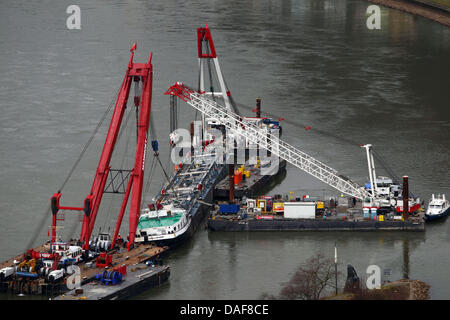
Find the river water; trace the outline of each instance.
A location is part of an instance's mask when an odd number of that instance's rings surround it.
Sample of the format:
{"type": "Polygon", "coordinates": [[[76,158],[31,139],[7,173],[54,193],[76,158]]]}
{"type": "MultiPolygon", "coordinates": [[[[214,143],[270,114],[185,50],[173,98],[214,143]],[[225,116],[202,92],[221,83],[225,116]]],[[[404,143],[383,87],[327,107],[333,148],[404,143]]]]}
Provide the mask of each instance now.
{"type": "MultiPolygon", "coordinates": [[[[16,0],[0,3],[0,204],[0,258],[4,260],[24,250],[32,239],[36,245],[46,240],[50,216],[44,220],[50,197],[61,185],[120,85],[129,59],[129,48],[137,41],[136,62],[147,61],[149,51],[153,52],[154,78],[152,116],[163,162],[168,158],[168,97],[162,94],[175,81],[197,82],[196,28],[207,23],[211,30],[225,78],[236,101],[251,106],[261,96],[263,110],[297,122],[297,126],[285,124],[283,134],[285,140],[331,166],[361,185],[368,177],[364,153],[358,144],[371,143],[398,176],[409,175],[411,190],[427,201],[432,193],[446,193],[449,197],[450,113],[450,29],[426,19],[381,7],[381,30],[369,30],[366,25],[368,2],[361,0],[245,1],[145,1],[131,0],[114,3],[103,1],[47,1],[33,2],[16,0]],[[81,8],[81,30],[68,30],[66,7],[75,3],[81,8]]],[[[337,244],[341,272],[351,263],[363,279],[367,267],[373,264],[392,271],[389,281],[407,276],[430,283],[432,299],[450,298],[450,223],[444,221],[427,226],[425,233],[264,233],[242,234],[211,233],[201,228],[190,241],[170,254],[165,262],[172,267],[170,282],[137,297],[141,299],[258,299],[262,293],[277,294],[301,263],[319,251],[332,258],[337,244]]],[[[104,124],[63,191],[62,204],[80,206],[89,191],[106,130],[104,124]]],[[[275,194],[292,192],[320,196],[337,195],[329,187],[288,165],[286,178],[269,193],[275,194]]],[[[104,230],[114,225],[120,202],[106,195],[96,224],[104,230]]],[[[79,235],[78,216],[67,214],[63,232],[67,237],[79,235]]],[[[146,198],[158,192],[164,177],[159,169],[153,176],[146,198]]],[[[194,112],[185,104],[179,116],[185,129],[194,118],[194,112]]],[[[133,165],[133,151],[121,158],[128,167],[133,165]]],[[[126,235],[128,226],[125,220],[121,233],[126,235]]],[[[386,174],[376,162],[379,175],[386,174]]]]}

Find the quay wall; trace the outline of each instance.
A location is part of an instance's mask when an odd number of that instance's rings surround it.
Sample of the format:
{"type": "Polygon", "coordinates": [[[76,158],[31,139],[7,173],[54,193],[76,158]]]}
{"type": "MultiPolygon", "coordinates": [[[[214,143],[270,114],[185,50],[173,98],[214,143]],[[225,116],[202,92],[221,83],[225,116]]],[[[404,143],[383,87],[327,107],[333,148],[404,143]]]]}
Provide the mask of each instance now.
{"type": "Polygon", "coordinates": [[[446,26],[450,27],[450,0],[367,0],[371,3],[388,7],[406,12],[426,18],[442,24],[446,26]]]}

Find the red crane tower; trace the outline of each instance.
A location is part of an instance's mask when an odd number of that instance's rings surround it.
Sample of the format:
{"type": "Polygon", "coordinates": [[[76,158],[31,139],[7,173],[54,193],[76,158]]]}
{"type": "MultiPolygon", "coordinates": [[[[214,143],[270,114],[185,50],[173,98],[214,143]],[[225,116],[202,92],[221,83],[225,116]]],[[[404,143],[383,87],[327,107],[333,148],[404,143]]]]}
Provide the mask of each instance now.
{"type": "Polygon", "coordinates": [[[144,173],[151,105],[153,68],[151,62],[153,56],[150,52],[148,63],[133,63],[134,52],[136,48],[136,43],[132,47],[128,66],[119,92],[110,124],[91,189],[84,201],[84,207],[65,207],[60,205],[61,192],[59,191],[51,197],[51,207],[53,216],[52,227],[52,242],[56,242],[56,223],[58,210],[67,210],[84,211],[80,240],[83,244],[83,249],[89,250],[89,242],[95,223],[109,173],[111,169],[110,162],[127,104],[131,85],[133,80],[137,86],[141,86],[141,94],[135,93],[134,103],[139,113],[139,119],[137,125],[137,143],[134,167],[131,171],[119,214],[112,243],[112,248],[116,241],[129,197],[131,192],[129,223],[129,238],[128,249],[134,243],[136,228],[140,213],[141,201],[144,173]]]}

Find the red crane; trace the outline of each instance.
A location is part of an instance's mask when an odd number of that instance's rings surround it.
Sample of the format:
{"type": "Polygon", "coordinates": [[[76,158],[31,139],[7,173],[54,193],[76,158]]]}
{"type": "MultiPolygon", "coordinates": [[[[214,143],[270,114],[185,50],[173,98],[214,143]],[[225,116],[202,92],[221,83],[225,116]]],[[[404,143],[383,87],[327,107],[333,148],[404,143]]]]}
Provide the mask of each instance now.
{"type": "Polygon", "coordinates": [[[56,242],[56,217],[58,210],[69,210],[84,211],[80,240],[83,244],[83,249],[89,249],[89,242],[95,223],[109,173],[111,169],[110,162],[127,104],[131,85],[133,81],[142,88],[140,96],[137,91],[134,100],[135,106],[139,112],[139,119],[137,125],[137,142],[134,168],[132,169],[124,195],[120,212],[117,220],[115,232],[112,243],[112,248],[116,241],[129,197],[131,192],[129,223],[129,238],[128,249],[134,242],[136,229],[140,213],[142,191],[149,124],[151,107],[153,68],[151,62],[153,56],[150,52],[148,63],[134,63],[133,60],[136,43],[132,48],[129,63],[118,96],[102,152],[90,192],[84,201],[84,207],[64,207],[60,205],[61,192],[59,191],[52,196],[51,205],[53,217],[52,230],[52,242],[56,242]]]}

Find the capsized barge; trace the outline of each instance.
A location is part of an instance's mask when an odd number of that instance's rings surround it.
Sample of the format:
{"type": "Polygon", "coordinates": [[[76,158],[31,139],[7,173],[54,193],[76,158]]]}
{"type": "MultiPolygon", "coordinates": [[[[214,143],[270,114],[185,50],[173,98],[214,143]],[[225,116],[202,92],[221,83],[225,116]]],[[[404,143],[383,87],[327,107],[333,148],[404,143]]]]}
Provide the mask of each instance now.
{"type": "Polygon", "coordinates": [[[226,173],[224,165],[218,164],[215,160],[214,154],[191,157],[192,163],[181,164],[177,166],[177,170],[167,185],[163,187],[160,194],[156,199],[155,203],[146,208],[139,219],[135,241],[138,243],[148,243],[155,242],[159,245],[167,245],[172,246],[180,243],[191,237],[208,214],[211,205],[213,201],[213,192],[216,184],[226,173]]]}
{"type": "MultiPolygon", "coordinates": [[[[169,111],[170,115],[170,132],[169,139],[171,148],[178,148],[181,143],[190,145],[186,149],[183,147],[184,156],[180,163],[174,164],[175,172],[158,194],[141,213],[138,223],[135,242],[140,243],[154,243],[171,246],[179,244],[191,237],[199,226],[205,219],[213,205],[213,200],[228,192],[228,188],[216,187],[218,183],[227,183],[234,172],[234,164],[230,166],[226,160],[228,156],[216,151],[212,146],[224,147],[233,138],[239,138],[235,135],[225,135],[225,127],[215,119],[202,116],[201,121],[191,123],[190,137],[186,137],[181,134],[178,125],[178,105],[174,95],[170,90],[165,94],[170,95],[169,111]],[[219,136],[225,137],[225,141],[219,139],[219,136]]],[[[225,105],[223,109],[229,111],[237,109],[222,73],[210,31],[207,27],[197,29],[197,34],[199,66],[199,91],[215,99],[222,99],[225,105]],[[220,91],[214,91],[211,65],[215,65],[214,71],[219,83],[220,91]],[[208,68],[210,78],[210,91],[206,92],[205,73],[208,68]]],[[[241,179],[236,183],[238,198],[249,191],[253,194],[263,186],[275,181],[285,170],[286,162],[282,161],[275,175],[262,175],[258,165],[248,164],[246,173],[248,178],[245,183],[241,179]]],[[[244,117],[245,121],[259,127],[266,134],[276,133],[281,136],[281,127],[279,121],[268,118],[262,118],[260,112],[261,99],[257,99],[257,117],[244,117]]],[[[248,142],[241,150],[248,154],[249,147],[248,142]]],[[[237,178],[242,178],[245,172],[236,172],[237,178]]]]}

